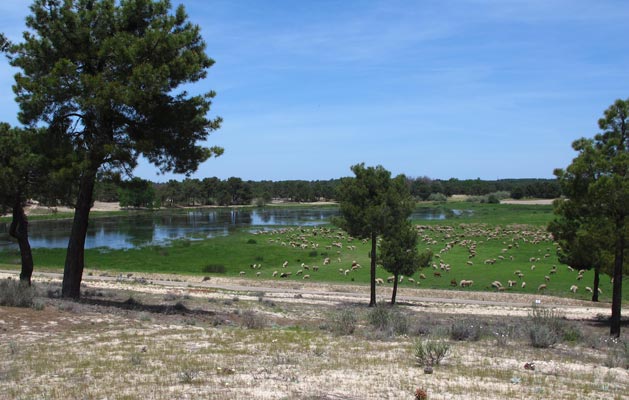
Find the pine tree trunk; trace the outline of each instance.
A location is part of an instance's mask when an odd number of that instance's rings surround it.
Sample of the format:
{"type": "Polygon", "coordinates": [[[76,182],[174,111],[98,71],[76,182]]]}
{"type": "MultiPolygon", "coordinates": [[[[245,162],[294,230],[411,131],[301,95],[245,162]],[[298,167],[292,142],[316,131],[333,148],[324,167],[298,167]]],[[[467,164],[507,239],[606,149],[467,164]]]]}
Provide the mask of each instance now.
{"type": "Polygon", "coordinates": [[[375,233],[372,233],[371,238],[372,247],[371,250],[371,256],[370,273],[371,271],[370,280],[370,300],[369,307],[374,307],[377,305],[376,296],[376,247],[377,237],[375,233]]]}
{"type": "Polygon", "coordinates": [[[613,280],[612,307],[610,334],[611,336],[620,337],[621,325],[622,286],[623,265],[624,257],[625,238],[624,235],[624,215],[616,223],[616,239],[614,263],[613,280]]]}
{"type": "Polygon", "coordinates": [[[81,178],[79,184],[79,192],[71,231],[66,256],[63,281],[62,286],[62,297],[76,299],[80,299],[80,288],[84,266],[84,248],[89,219],[89,215],[92,204],[93,191],[95,183],[96,171],[87,171],[81,178]]]}
{"type": "Polygon", "coordinates": [[[28,221],[25,214],[22,201],[18,198],[15,202],[12,214],[13,214],[9,232],[11,236],[17,239],[20,250],[21,258],[21,264],[20,281],[27,283],[30,287],[33,270],[33,259],[30,245],[28,237],[28,221]]]}
{"type": "Polygon", "coordinates": [[[599,290],[600,275],[600,271],[599,267],[595,267],[594,270],[594,280],[593,285],[592,302],[598,302],[599,300],[599,294],[598,290],[599,290]]]}
{"type": "Polygon", "coordinates": [[[396,272],[394,275],[394,283],[393,290],[392,294],[391,305],[395,305],[396,301],[396,297],[398,284],[398,275],[396,272]]]}

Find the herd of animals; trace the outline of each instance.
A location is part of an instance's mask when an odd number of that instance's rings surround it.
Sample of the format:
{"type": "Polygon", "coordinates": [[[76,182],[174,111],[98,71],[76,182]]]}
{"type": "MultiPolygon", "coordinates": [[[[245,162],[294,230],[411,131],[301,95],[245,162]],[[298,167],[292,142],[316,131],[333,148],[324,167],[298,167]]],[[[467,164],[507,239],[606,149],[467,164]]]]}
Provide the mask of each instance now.
{"type": "MultiPolygon", "coordinates": [[[[526,225],[490,226],[483,224],[460,224],[456,226],[444,225],[416,225],[421,248],[429,248],[434,252],[430,268],[419,268],[417,273],[412,276],[400,276],[397,282],[415,286],[471,288],[478,290],[513,291],[517,290],[543,292],[550,289],[554,292],[579,293],[592,292],[591,288],[582,283],[586,270],[577,270],[565,265],[558,265],[557,257],[558,245],[544,228],[526,225]],[[561,274],[574,274],[563,279],[554,279],[561,274]],[[557,287],[560,283],[567,287],[557,287]]],[[[331,271],[352,281],[368,282],[369,274],[357,259],[361,259],[365,265],[369,264],[368,254],[371,244],[366,240],[353,238],[340,229],[327,227],[293,227],[289,228],[256,231],[254,235],[265,237],[269,245],[286,247],[320,255],[320,263],[310,263],[300,262],[305,256],[291,261],[285,260],[273,266],[258,264],[248,265],[257,278],[314,279],[322,270],[331,271]]],[[[379,286],[393,282],[395,276],[389,276],[379,265],[376,282],[379,286]]],[[[240,271],[240,276],[246,277],[249,272],[245,269],[240,271]]]]}

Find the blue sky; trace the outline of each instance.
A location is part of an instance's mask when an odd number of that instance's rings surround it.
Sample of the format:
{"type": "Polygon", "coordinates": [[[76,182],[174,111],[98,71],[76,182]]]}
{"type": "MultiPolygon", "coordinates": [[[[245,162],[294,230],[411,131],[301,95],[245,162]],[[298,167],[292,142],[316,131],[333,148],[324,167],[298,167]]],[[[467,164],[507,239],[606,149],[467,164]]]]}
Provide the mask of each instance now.
{"type": "MultiPolygon", "coordinates": [[[[571,148],[572,141],[583,136],[592,137],[597,131],[597,120],[616,98],[629,98],[629,1],[560,0],[345,1],[173,0],[173,6],[184,4],[192,22],[198,24],[207,43],[207,53],[216,61],[205,80],[190,88],[191,92],[217,91],[211,115],[224,118],[223,128],[211,134],[207,144],[224,146],[225,155],[202,164],[193,177],[240,177],[253,180],[328,179],[351,175],[351,164],[382,165],[394,173],[443,179],[552,177],[553,168],[566,167],[575,155],[571,148]]],[[[4,0],[0,6],[0,29],[13,40],[19,40],[30,1],[4,0]]],[[[5,62],[0,63],[0,120],[16,124],[17,107],[11,89],[13,72],[5,62]]],[[[158,175],[155,168],[143,162],[135,173],[142,178],[160,181],[184,176],[158,175]]]]}

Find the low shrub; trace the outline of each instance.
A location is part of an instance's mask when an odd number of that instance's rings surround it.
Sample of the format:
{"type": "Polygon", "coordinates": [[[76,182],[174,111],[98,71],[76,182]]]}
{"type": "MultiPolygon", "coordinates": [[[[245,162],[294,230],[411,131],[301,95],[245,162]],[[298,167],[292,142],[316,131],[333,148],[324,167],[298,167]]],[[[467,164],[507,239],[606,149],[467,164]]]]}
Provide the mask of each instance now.
{"type": "Polygon", "coordinates": [[[529,321],[528,328],[529,338],[532,346],[538,348],[546,348],[551,347],[563,339],[571,340],[581,335],[577,328],[570,325],[560,313],[553,309],[540,307],[533,305],[531,312],[529,314],[529,321]]]}
{"type": "Polygon", "coordinates": [[[342,335],[349,335],[353,334],[356,328],[357,324],[357,319],[354,311],[350,309],[345,309],[332,314],[330,321],[330,328],[334,333],[342,335]]]}
{"type": "Polygon", "coordinates": [[[21,307],[32,307],[35,295],[35,291],[33,287],[19,280],[8,279],[0,281],[0,306],[21,307]]]}
{"type": "Polygon", "coordinates": [[[245,327],[249,329],[262,329],[265,325],[265,321],[262,317],[251,310],[246,310],[241,314],[242,322],[245,327]]]}
{"type": "Polygon", "coordinates": [[[254,239],[250,239],[245,243],[250,244],[257,244],[257,241],[254,239]]]}
{"type": "Polygon", "coordinates": [[[406,334],[409,330],[409,325],[408,318],[400,312],[392,308],[391,306],[381,303],[371,309],[368,315],[368,321],[372,327],[390,336],[406,334]]]}
{"type": "Polygon", "coordinates": [[[478,321],[468,320],[458,320],[453,323],[450,328],[450,337],[452,340],[463,341],[478,341],[481,337],[482,333],[482,329],[481,325],[478,321]]]}
{"type": "Polygon", "coordinates": [[[551,347],[556,344],[559,340],[559,336],[549,326],[540,324],[530,326],[529,335],[530,341],[532,346],[536,348],[547,348],[551,347]]]}
{"type": "Polygon", "coordinates": [[[447,342],[440,340],[419,340],[415,342],[414,349],[414,355],[417,365],[422,367],[429,366],[439,365],[443,359],[447,356],[450,351],[450,346],[447,342]]]}

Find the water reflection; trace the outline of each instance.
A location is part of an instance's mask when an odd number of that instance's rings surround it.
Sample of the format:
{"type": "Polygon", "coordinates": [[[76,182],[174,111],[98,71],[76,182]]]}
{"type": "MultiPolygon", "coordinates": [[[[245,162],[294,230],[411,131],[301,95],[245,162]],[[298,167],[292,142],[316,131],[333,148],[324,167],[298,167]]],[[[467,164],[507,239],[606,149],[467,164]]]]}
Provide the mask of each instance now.
{"type": "MultiPolygon", "coordinates": [[[[313,226],[329,223],[331,217],[338,214],[338,209],[332,208],[305,209],[299,208],[278,209],[201,209],[178,211],[163,211],[152,213],[142,213],[118,217],[96,218],[90,221],[85,246],[87,248],[108,247],[114,249],[127,249],[146,245],[165,244],[173,240],[184,239],[195,240],[227,235],[234,229],[250,226],[260,228],[275,226],[313,226]]],[[[71,224],[69,220],[34,221],[29,224],[31,248],[63,248],[67,247],[71,224]]],[[[0,224],[0,250],[4,248],[16,248],[16,244],[8,236],[8,224],[0,224]]]]}
{"type": "MultiPolygon", "coordinates": [[[[151,213],[141,213],[115,217],[96,218],[90,221],[85,247],[89,248],[108,247],[114,249],[126,249],[148,245],[165,244],[173,240],[181,239],[196,240],[225,235],[238,228],[249,227],[253,230],[266,229],[276,226],[314,226],[329,223],[332,217],[339,214],[338,208],[305,208],[287,207],[285,208],[240,209],[206,209],[163,211],[151,213]]],[[[30,224],[30,243],[33,248],[66,248],[72,220],[33,221],[30,224]]],[[[442,220],[472,213],[467,210],[449,210],[427,207],[416,209],[411,218],[417,220],[442,220]]],[[[18,245],[8,236],[8,224],[0,223],[0,249],[15,249],[18,245]]]]}

